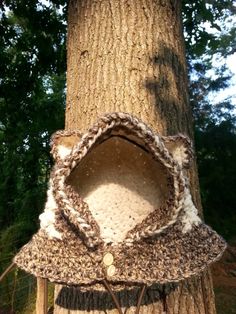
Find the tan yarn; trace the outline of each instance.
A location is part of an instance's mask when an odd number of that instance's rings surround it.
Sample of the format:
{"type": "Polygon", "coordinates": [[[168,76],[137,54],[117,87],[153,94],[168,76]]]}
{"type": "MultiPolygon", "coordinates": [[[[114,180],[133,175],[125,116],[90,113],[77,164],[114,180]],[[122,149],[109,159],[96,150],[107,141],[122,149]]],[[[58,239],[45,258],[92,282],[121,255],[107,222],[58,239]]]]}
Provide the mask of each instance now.
{"type": "Polygon", "coordinates": [[[143,284],[150,285],[156,283],[176,282],[197,274],[204,270],[208,265],[218,259],[225,249],[226,243],[217,233],[203,223],[197,215],[197,211],[192,201],[187,181],[183,173],[183,169],[189,166],[192,155],[191,141],[183,135],[178,135],[170,137],[163,137],[156,134],[144,123],[138,119],[126,113],[111,113],[103,116],[83,135],[76,131],[59,131],[52,138],[52,153],[56,162],[51,175],[47,201],[44,213],[40,216],[41,222],[41,228],[29,243],[25,245],[15,257],[14,262],[20,267],[36,276],[47,278],[51,281],[73,285],[81,285],[85,287],[93,285],[93,289],[102,289],[104,278],[118,290],[124,287],[143,284]],[[165,176],[164,184],[168,191],[160,202],[159,208],[147,211],[147,215],[141,222],[137,220],[135,226],[128,230],[122,241],[112,242],[106,241],[102,232],[102,223],[98,223],[92,209],[81,195],[82,187],[78,189],[71,182],[77,178],[75,174],[85,159],[94,151],[105,143],[112,145],[112,138],[119,139],[119,143],[125,140],[126,145],[135,145],[141,149],[157,163],[165,176]]]}
{"type": "Polygon", "coordinates": [[[88,212],[88,206],[81,200],[79,206],[74,203],[72,207],[69,197],[73,200],[75,197],[72,190],[68,188],[65,184],[66,179],[81,160],[101,137],[106,135],[108,131],[117,127],[121,127],[127,130],[132,134],[143,140],[148,150],[152,153],[154,157],[162,163],[168,170],[173,179],[173,186],[174,186],[172,198],[173,198],[172,204],[168,203],[168,207],[160,210],[168,212],[168,220],[163,225],[155,224],[149,225],[150,217],[128,234],[125,240],[126,244],[130,244],[135,241],[161,233],[171,225],[176,222],[179,213],[182,207],[183,194],[184,188],[184,181],[180,167],[170,155],[159,136],[155,136],[150,128],[145,124],[136,118],[124,113],[115,113],[103,116],[99,122],[92,127],[81,139],[79,145],[74,147],[72,152],[63,162],[62,167],[57,169],[53,179],[54,195],[59,205],[64,208],[64,212],[67,217],[74,226],[85,235],[85,240],[90,248],[99,244],[100,240],[99,235],[99,229],[95,222],[92,224],[93,219],[90,214],[87,221],[80,213],[88,212]]]}

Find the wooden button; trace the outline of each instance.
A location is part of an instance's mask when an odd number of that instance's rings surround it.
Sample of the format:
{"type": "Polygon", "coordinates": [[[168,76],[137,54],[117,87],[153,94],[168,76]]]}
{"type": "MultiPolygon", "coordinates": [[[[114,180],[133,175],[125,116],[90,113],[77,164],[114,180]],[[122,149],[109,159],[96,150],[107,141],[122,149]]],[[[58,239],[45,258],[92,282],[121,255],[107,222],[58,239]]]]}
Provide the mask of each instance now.
{"type": "Polygon", "coordinates": [[[110,265],[107,269],[107,276],[109,277],[113,276],[116,272],[116,269],[114,265],[110,265]]]}
{"type": "Polygon", "coordinates": [[[112,254],[108,252],[108,253],[105,254],[103,258],[103,263],[107,266],[109,266],[113,264],[114,258],[112,254]]]}

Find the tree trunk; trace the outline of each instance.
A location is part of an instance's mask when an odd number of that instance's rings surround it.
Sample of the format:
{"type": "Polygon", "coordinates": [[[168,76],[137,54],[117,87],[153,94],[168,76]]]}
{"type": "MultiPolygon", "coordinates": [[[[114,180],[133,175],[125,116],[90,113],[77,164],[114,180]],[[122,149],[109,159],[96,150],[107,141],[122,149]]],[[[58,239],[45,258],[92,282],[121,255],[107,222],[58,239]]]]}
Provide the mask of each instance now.
{"type": "MultiPolygon", "coordinates": [[[[192,116],[188,100],[188,87],[184,45],[181,20],[181,5],[179,0],[121,0],[117,1],[109,0],[91,0],[85,1],[71,0],[69,4],[68,27],[68,47],[66,129],[78,129],[84,132],[102,113],[116,111],[124,111],[135,115],[140,118],[160,134],[167,135],[183,133],[193,137],[192,116]]],[[[146,294],[145,303],[141,308],[141,313],[171,313],[175,314],[194,313],[215,313],[214,298],[210,274],[207,272],[200,276],[179,284],[173,289],[168,285],[155,297],[155,291],[149,289],[146,294]]],[[[112,303],[109,295],[100,295],[93,293],[81,293],[76,288],[66,289],[63,304],[58,301],[58,295],[61,290],[61,286],[56,286],[55,293],[55,308],[54,313],[117,313],[112,303]]],[[[189,172],[193,198],[197,207],[201,209],[196,167],[195,164],[189,172]]],[[[135,313],[135,307],[131,300],[138,296],[131,295],[128,291],[119,296],[121,304],[125,304],[128,309],[126,313],[135,313]]]]}

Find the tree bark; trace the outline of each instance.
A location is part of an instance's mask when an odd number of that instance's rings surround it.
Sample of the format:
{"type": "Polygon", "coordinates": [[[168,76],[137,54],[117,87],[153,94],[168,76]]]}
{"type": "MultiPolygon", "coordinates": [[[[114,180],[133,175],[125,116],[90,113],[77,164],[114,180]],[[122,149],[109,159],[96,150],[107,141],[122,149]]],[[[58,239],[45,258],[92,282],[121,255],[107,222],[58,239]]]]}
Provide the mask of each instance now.
{"type": "MultiPolygon", "coordinates": [[[[91,0],[85,1],[71,0],[69,4],[68,24],[67,87],[66,129],[78,129],[84,132],[102,113],[116,111],[124,111],[135,115],[140,118],[160,134],[169,135],[183,133],[193,138],[192,115],[188,99],[188,85],[181,17],[181,5],[179,0],[121,0],[117,1],[109,0],[91,0]]],[[[145,303],[141,308],[141,313],[168,313],[179,314],[192,313],[196,314],[215,313],[214,297],[210,275],[208,271],[202,275],[186,281],[172,287],[168,285],[163,288],[163,293],[155,291],[151,288],[146,292],[145,303]]],[[[108,295],[99,295],[92,292],[84,294],[74,288],[68,289],[64,296],[64,300],[61,304],[58,297],[62,290],[61,286],[56,286],[55,293],[55,306],[54,313],[117,313],[108,295]]],[[[196,165],[195,162],[188,174],[190,179],[193,198],[197,207],[201,208],[196,165]]],[[[119,296],[121,304],[128,308],[127,313],[134,313],[136,303],[131,301],[137,296],[131,295],[128,291],[119,296]]]]}

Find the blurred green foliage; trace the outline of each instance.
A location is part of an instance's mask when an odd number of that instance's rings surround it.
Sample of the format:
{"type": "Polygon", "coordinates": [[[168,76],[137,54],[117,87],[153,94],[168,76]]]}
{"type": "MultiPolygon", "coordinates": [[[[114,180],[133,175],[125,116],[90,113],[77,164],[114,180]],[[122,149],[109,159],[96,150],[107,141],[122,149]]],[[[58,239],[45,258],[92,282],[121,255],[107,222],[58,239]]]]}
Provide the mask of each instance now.
{"type": "MultiPolygon", "coordinates": [[[[65,0],[55,0],[45,3],[35,0],[6,0],[0,2],[0,162],[0,274],[17,251],[27,241],[38,226],[38,215],[42,210],[45,201],[48,177],[52,163],[49,144],[51,134],[56,130],[64,128],[65,90],[66,56],[66,19],[67,5],[65,0]]],[[[236,214],[234,208],[236,201],[236,139],[234,109],[230,99],[212,105],[209,96],[229,87],[231,75],[223,63],[216,68],[213,61],[215,57],[222,58],[236,52],[235,27],[232,19],[235,12],[234,0],[198,0],[194,2],[183,0],[183,22],[190,79],[190,100],[193,110],[195,124],[196,146],[202,197],[206,221],[228,239],[235,237],[236,214]]],[[[0,287],[0,305],[0,311],[4,308],[4,314],[13,309],[19,313],[29,305],[23,302],[12,303],[12,286],[16,273],[12,273],[4,290],[0,287]]],[[[36,293],[27,283],[27,289],[21,290],[20,300],[31,300],[36,293]]],[[[31,279],[25,278],[22,286],[31,279]]]]}

